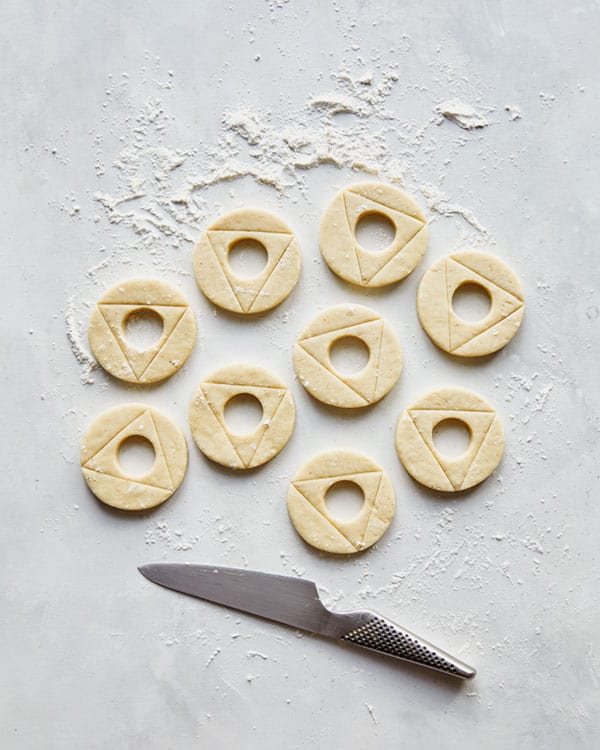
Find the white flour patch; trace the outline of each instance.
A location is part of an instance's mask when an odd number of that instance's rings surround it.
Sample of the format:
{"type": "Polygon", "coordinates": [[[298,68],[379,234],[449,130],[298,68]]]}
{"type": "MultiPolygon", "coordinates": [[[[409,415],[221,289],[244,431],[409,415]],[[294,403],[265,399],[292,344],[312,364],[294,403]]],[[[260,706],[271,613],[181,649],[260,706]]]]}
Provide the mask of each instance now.
{"type": "Polygon", "coordinates": [[[489,112],[477,111],[472,105],[456,100],[451,100],[444,102],[437,106],[435,111],[448,120],[465,130],[470,130],[483,128],[491,124],[485,115],[489,112]]]}

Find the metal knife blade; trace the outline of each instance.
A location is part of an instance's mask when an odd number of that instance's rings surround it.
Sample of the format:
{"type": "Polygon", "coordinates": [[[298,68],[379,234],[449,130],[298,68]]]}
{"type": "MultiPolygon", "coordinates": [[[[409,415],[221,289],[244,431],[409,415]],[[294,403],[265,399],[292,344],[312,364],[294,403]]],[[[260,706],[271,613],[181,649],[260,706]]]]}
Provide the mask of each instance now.
{"type": "Polygon", "coordinates": [[[415,663],[464,679],[473,678],[476,670],[409,631],[375,613],[367,611],[340,613],[329,611],[321,602],[315,583],[304,579],[241,569],[186,563],[160,563],[140,566],[139,571],[150,581],[173,590],[314,633],[334,638],[394,657],[415,663]]]}
{"type": "Polygon", "coordinates": [[[184,563],[143,564],[138,570],[151,581],[167,588],[295,627],[315,633],[326,634],[326,625],[332,614],[321,603],[316,586],[313,582],[302,579],[232,568],[184,563]]]}

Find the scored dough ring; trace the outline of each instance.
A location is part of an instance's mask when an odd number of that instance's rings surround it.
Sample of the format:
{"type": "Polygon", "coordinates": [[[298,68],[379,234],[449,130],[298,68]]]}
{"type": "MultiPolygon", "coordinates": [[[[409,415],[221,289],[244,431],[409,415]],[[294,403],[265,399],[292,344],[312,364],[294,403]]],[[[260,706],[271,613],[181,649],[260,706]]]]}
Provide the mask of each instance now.
{"type": "Polygon", "coordinates": [[[290,227],[278,217],[265,211],[252,209],[241,209],[226,214],[213,223],[202,235],[194,250],[193,263],[196,280],[204,295],[219,307],[236,313],[249,314],[264,312],[280,304],[290,293],[298,281],[301,269],[301,252],[294,234],[290,227]],[[268,256],[266,266],[259,274],[251,278],[243,278],[235,274],[229,263],[228,256],[232,247],[244,240],[254,240],[264,247],[268,256]]]}
{"type": "Polygon", "coordinates": [[[320,227],[320,247],[323,258],[332,271],[347,282],[364,287],[379,287],[395,283],[409,274],[421,260],[427,246],[428,232],[425,215],[416,202],[400,189],[381,183],[363,183],[345,188],[336,195],[324,212],[320,227]],[[395,228],[395,235],[391,244],[381,252],[376,253],[370,252],[361,247],[356,238],[356,227],[361,218],[370,215],[383,215],[391,221],[395,228]]]}
{"type": "Polygon", "coordinates": [[[426,395],[406,410],[399,419],[395,438],[398,455],[407,472],[417,481],[432,489],[451,492],[467,489],[482,482],[494,471],[501,459],[504,447],[504,433],[500,419],[491,405],[481,397],[470,391],[458,388],[444,388],[426,395]],[[469,445],[463,454],[453,459],[446,458],[436,450],[433,440],[433,431],[437,425],[448,419],[458,420],[466,426],[470,433],[469,445]]]}
{"type": "Polygon", "coordinates": [[[331,553],[350,554],[364,550],[379,540],[390,524],[395,510],[395,501],[392,483],[381,467],[368,457],[352,451],[339,450],[318,455],[300,469],[290,484],[287,499],[288,512],[295,529],[306,542],[314,547],[331,553]],[[332,518],[326,506],[325,497],[329,489],[338,482],[350,482],[360,486],[365,498],[362,509],[355,518],[343,522],[332,518]]]}
{"type": "Polygon", "coordinates": [[[189,357],[195,342],[196,328],[194,314],[183,294],[165,282],[154,279],[130,279],[114,286],[102,295],[92,313],[88,333],[89,342],[93,353],[100,365],[113,376],[125,381],[135,383],[150,383],[166,379],[177,371],[189,357]],[[125,331],[125,325],[130,316],[141,311],[151,311],[161,318],[163,325],[162,335],[155,344],[144,350],[139,350],[128,341],[125,331]]]}
{"type": "Polygon", "coordinates": [[[266,463],[279,453],[289,440],[295,426],[295,408],[293,399],[285,384],[267,370],[249,365],[230,365],[212,373],[210,377],[202,381],[195,392],[190,405],[189,418],[192,435],[199,449],[211,460],[233,469],[250,469],[266,463]],[[224,412],[227,403],[236,396],[243,394],[254,396],[261,404],[263,411],[261,421],[255,430],[248,434],[240,435],[232,433],[226,424],[224,412]]]}
{"type": "Polygon", "coordinates": [[[187,445],[184,435],[172,421],[156,410],[142,404],[129,403],[104,412],[91,423],[84,436],[81,450],[80,461],[84,477],[91,491],[104,503],[113,507],[128,511],[145,510],[161,504],[171,496],[182,482],[187,466],[187,445]],[[119,462],[119,449],[126,438],[139,436],[147,439],[152,444],[155,454],[154,464],[144,476],[132,477],[125,474],[119,462]]]}
{"type": "Polygon", "coordinates": [[[417,311],[421,325],[431,340],[441,349],[456,356],[467,357],[483,356],[498,351],[510,341],[520,326],[524,312],[523,292],[519,280],[509,267],[494,256],[485,253],[466,251],[452,254],[438,261],[425,273],[419,287],[417,297],[417,311]],[[487,292],[491,301],[489,313],[481,320],[473,322],[462,320],[452,309],[452,298],[456,291],[465,284],[475,284],[487,292]]]}
{"type": "Polygon", "coordinates": [[[398,380],[402,369],[403,359],[402,350],[390,324],[376,312],[365,306],[348,304],[330,308],[319,314],[301,334],[294,347],[294,366],[299,380],[309,393],[326,404],[346,408],[357,408],[372,404],[384,397],[398,380]],[[338,340],[346,337],[357,338],[364,342],[369,350],[369,359],[367,364],[360,372],[349,375],[339,373],[332,364],[330,354],[331,347],[338,340]]]}

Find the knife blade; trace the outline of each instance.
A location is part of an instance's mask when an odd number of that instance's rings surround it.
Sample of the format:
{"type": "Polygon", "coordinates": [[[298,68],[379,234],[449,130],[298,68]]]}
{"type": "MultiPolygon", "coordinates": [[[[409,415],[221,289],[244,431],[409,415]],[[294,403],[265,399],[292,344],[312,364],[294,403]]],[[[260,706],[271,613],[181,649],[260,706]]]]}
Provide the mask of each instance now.
{"type": "Polygon", "coordinates": [[[322,603],[315,583],[305,579],[242,569],[186,563],[157,563],[140,566],[138,570],[149,580],[166,588],[323,636],[329,637],[464,679],[475,677],[475,669],[402,627],[373,612],[361,611],[342,613],[329,610],[322,603]]]}

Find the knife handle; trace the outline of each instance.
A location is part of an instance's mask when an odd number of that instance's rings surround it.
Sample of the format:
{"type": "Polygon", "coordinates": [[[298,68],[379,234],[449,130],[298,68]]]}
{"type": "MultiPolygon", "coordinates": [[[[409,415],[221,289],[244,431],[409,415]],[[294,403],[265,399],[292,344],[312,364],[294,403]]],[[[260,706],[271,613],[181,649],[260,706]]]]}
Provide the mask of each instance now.
{"type": "Polygon", "coordinates": [[[388,620],[374,613],[369,613],[369,618],[365,622],[364,613],[361,613],[361,623],[346,633],[339,635],[342,640],[364,648],[424,666],[463,679],[468,679],[475,676],[476,670],[409,631],[388,620]]]}

